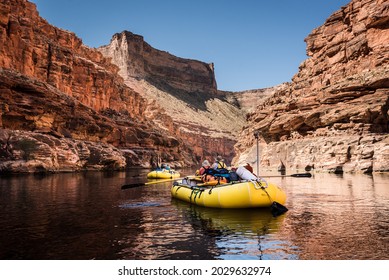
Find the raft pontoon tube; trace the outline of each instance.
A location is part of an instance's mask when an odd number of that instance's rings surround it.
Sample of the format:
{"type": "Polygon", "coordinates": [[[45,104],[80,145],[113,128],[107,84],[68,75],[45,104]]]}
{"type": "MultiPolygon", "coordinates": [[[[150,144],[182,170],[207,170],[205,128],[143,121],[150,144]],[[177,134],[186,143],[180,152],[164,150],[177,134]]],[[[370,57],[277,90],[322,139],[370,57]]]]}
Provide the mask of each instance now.
{"type": "Polygon", "coordinates": [[[284,204],[286,200],[286,195],[283,190],[274,184],[268,183],[262,179],[257,181],[251,180],[238,181],[212,186],[205,186],[193,178],[189,177],[174,183],[171,189],[171,194],[174,198],[204,207],[221,208],[248,208],[271,207],[274,201],[280,204],[284,204]]]}

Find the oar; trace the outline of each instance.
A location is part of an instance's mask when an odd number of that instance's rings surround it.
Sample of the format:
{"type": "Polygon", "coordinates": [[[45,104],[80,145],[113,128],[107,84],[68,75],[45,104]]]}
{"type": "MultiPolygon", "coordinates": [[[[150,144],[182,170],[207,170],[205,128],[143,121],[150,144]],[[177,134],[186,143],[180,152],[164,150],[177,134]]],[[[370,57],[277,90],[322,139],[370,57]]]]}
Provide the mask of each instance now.
{"type": "MultiPolygon", "coordinates": [[[[272,202],[271,208],[271,212],[274,217],[278,216],[288,211],[287,207],[275,201],[272,201],[271,197],[270,196],[265,189],[264,190],[267,194],[269,198],[272,202]]],[[[303,177],[308,178],[312,177],[312,174],[310,173],[295,173],[297,174],[283,175],[265,176],[260,176],[263,177],[295,177],[299,178],[303,177]]]]}
{"type": "MultiPolygon", "coordinates": [[[[275,217],[284,213],[288,211],[287,207],[275,201],[274,202],[268,193],[265,188],[262,188],[268,196],[270,200],[271,202],[272,200],[271,210],[271,212],[273,215],[275,217]]],[[[254,132],[254,137],[256,138],[257,150],[257,173],[259,173],[259,138],[260,134],[259,130],[258,130],[254,132]]],[[[291,175],[271,176],[261,176],[264,177],[282,177],[286,176],[297,177],[309,177],[306,175],[301,176],[301,174],[293,174],[291,175]]],[[[310,175],[308,176],[311,177],[311,174],[309,173],[305,173],[310,175]]]]}
{"type": "Polygon", "coordinates": [[[150,182],[142,183],[126,184],[121,187],[121,189],[126,189],[138,187],[149,185],[161,183],[174,181],[181,180],[187,177],[182,177],[184,178],[167,179],[164,179],[150,182]]]}
{"type": "Polygon", "coordinates": [[[283,175],[273,175],[275,176],[269,175],[270,176],[265,175],[259,176],[261,177],[265,177],[269,178],[276,177],[304,177],[308,178],[312,177],[312,174],[310,173],[295,173],[297,174],[283,175]]]}

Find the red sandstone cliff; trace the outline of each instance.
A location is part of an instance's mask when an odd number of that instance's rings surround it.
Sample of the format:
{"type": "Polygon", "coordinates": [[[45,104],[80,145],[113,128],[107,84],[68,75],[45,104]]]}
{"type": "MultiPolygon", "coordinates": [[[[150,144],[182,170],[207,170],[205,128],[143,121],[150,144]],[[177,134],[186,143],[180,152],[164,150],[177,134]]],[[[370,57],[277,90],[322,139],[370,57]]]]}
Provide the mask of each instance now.
{"type": "Polygon", "coordinates": [[[156,121],[163,129],[165,121],[158,121],[159,117],[153,110],[155,104],[162,108],[170,116],[179,128],[177,132],[194,150],[199,161],[205,158],[212,160],[218,154],[222,154],[229,162],[235,153],[233,148],[239,131],[245,122],[245,113],[238,109],[239,100],[231,101],[233,93],[221,92],[217,91],[213,64],[190,59],[179,58],[164,51],[157,50],[144,41],[143,37],[127,31],[113,35],[109,45],[98,48],[101,52],[120,68],[119,74],[124,78],[126,84],[138,92],[154,106],[148,106],[147,114],[156,121]]]}
{"type": "MultiPolygon", "coordinates": [[[[158,152],[164,159],[179,165],[195,163],[195,152],[183,140],[176,136],[177,126],[167,124],[168,130],[157,127],[149,118],[145,109],[151,105],[135,91],[124,84],[123,80],[117,73],[119,69],[98,51],[84,46],[81,40],[72,33],[52,26],[39,16],[35,5],[25,0],[0,2],[0,93],[0,169],[4,171],[38,171],[76,170],[86,168],[124,167],[134,165],[146,166],[153,155],[158,152]],[[116,158],[112,158],[109,152],[104,152],[102,146],[106,147],[105,151],[115,150],[116,158]],[[67,161],[61,154],[72,154],[67,161]]],[[[173,123],[171,118],[156,107],[155,112],[167,123],[173,123]]]]}
{"type": "Polygon", "coordinates": [[[324,24],[315,30],[306,38],[308,59],[301,64],[299,70],[288,87],[277,92],[248,116],[249,126],[242,132],[240,140],[236,146],[237,156],[234,162],[239,163],[247,161],[255,163],[256,144],[253,131],[259,131],[261,135],[260,151],[262,168],[275,168],[282,162],[289,168],[315,167],[317,169],[340,172],[347,171],[359,171],[368,172],[389,170],[389,127],[388,123],[389,93],[389,2],[384,0],[353,0],[349,4],[330,16],[324,24]]]}
{"type": "Polygon", "coordinates": [[[213,63],[208,64],[200,61],[177,57],[165,51],[157,50],[144,41],[143,37],[132,33],[128,31],[123,31],[122,33],[118,33],[113,36],[109,45],[98,48],[106,56],[112,58],[114,63],[120,68],[119,74],[127,81],[131,82],[135,80],[144,80],[149,81],[155,85],[169,89],[175,89],[176,92],[170,92],[173,94],[180,90],[190,95],[202,93],[208,94],[217,92],[213,63]]]}

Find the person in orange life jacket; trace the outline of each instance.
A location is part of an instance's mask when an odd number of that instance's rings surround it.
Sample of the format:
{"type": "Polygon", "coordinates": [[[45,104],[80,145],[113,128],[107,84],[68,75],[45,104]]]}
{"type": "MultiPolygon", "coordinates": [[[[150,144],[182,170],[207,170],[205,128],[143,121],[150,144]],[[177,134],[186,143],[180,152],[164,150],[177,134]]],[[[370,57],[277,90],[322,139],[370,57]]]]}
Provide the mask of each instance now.
{"type": "Polygon", "coordinates": [[[223,156],[218,155],[215,160],[215,163],[212,165],[212,169],[216,170],[219,169],[227,169],[227,165],[225,163],[223,158],[221,157],[223,156]]]}
{"type": "Polygon", "coordinates": [[[206,173],[206,169],[207,171],[210,167],[210,164],[208,160],[204,160],[202,164],[202,166],[199,171],[199,175],[203,175],[206,173]]]}
{"type": "Polygon", "coordinates": [[[200,169],[199,174],[199,175],[203,176],[201,178],[203,182],[207,182],[214,179],[214,178],[210,173],[211,166],[208,160],[204,160],[200,169]]]}
{"type": "Polygon", "coordinates": [[[209,173],[213,173],[211,171],[211,166],[208,160],[204,160],[202,164],[202,166],[198,172],[196,172],[196,175],[200,175],[203,182],[207,182],[215,180],[215,177],[211,174],[209,173]]]}

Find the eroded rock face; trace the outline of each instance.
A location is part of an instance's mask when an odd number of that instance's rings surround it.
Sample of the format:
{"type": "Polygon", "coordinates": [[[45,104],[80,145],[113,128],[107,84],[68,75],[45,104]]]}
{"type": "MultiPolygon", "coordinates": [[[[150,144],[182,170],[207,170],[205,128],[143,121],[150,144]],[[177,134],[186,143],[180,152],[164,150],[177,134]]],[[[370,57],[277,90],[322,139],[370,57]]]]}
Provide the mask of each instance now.
{"type": "MultiPolygon", "coordinates": [[[[125,113],[112,110],[105,110],[99,113],[53,87],[47,84],[10,70],[0,69],[0,85],[1,123],[8,131],[7,135],[12,135],[16,144],[18,136],[26,139],[27,135],[34,135],[35,147],[47,147],[38,143],[41,139],[52,138],[54,142],[55,149],[47,149],[48,160],[44,161],[44,156],[39,149],[31,151],[34,160],[46,163],[39,165],[42,173],[45,167],[47,171],[70,171],[72,162],[74,171],[84,168],[89,169],[123,168],[127,166],[141,166],[148,167],[157,146],[163,157],[178,166],[191,164],[192,157],[183,147],[182,141],[161,131],[155,129],[146,122],[142,123],[136,122],[125,113]],[[86,164],[81,164],[82,160],[74,161],[59,160],[51,161],[59,149],[66,156],[69,144],[80,146],[83,142],[89,147],[86,156],[86,164]],[[117,163],[111,164],[110,158],[112,149],[121,154],[121,158],[126,158],[124,166],[119,158],[117,163]],[[99,164],[90,164],[94,161],[89,158],[93,149],[93,158],[102,158],[99,164]],[[128,151],[132,151],[135,155],[127,157],[128,151]],[[41,155],[36,156],[35,152],[41,155]]],[[[8,153],[4,153],[0,161],[9,162],[1,169],[17,172],[25,171],[36,172],[36,168],[29,163],[25,162],[26,166],[22,166],[23,157],[19,158],[14,156],[19,154],[16,145],[7,145],[8,153]],[[10,164],[12,160],[18,160],[18,165],[10,164]]],[[[0,143],[6,144],[8,139],[4,134],[0,134],[0,143]]],[[[69,154],[70,159],[75,157],[69,154]]],[[[73,153],[78,155],[79,151],[73,153]]]]}
{"type": "MultiPolygon", "coordinates": [[[[193,150],[176,132],[178,128],[169,116],[160,109],[156,109],[155,113],[168,124],[163,130],[152,122],[147,114],[148,102],[138,93],[124,84],[123,80],[117,73],[119,69],[98,51],[84,46],[81,40],[72,33],[52,26],[39,16],[35,5],[25,0],[1,1],[0,6],[0,123],[2,129],[14,131],[16,135],[33,132],[35,140],[38,133],[43,137],[55,137],[66,146],[68,142],[74,143],[84,141],[89,154],[86,165],[83,160],[51,160],[56,152],[52,149],[47,152],[47,160],[40,170],[67,170],[73,167],[75,171],[83,167],[90,168],[123,167],[122,157],[127,159],[126,165],[148,166],[151,157],[158,152],[164,161],[170,162],[175,166],[196,164],[196,155],[193,150]],[[126,152],[112,160],[110,154],[114,149],[126,152]]],[[[3,171],[8,167],[12,171],[26,170],[35,171],[31,160],[25,162],[25,167],[17,156],[18,150],[11,151],[15,144],[8,147],[10,153],[3,154],[2,162],[9,162],[1,167],[3,171]],[[20,167],[10,164],[9,160],[17,160],[20,167]],[[14,156],[5,158],[6,154],[14,156]]],[[[31,154],[33,160],[43,162],[44,154],[39,155],[31,154]]],[[[42,147],[38,139],[35,147],[42,147]]],[[[69,154],[69,158],[78,157],[69,154]]],[[[4,143],[8,139],[0,139],[4,143]]]]}
{"type": "Polygon", "coordinates": [[[288,84],[284,83],[270,88],[258,89],[248,90],[237,92],[225,92],[226,96],[230,103],[235,105],[240,108],[242,112],[246,113],[252,113],[258,106],[262,105],[265,100],[270,97],[276,92],[286,88],[288,84]]]}
{"type": "Polygon", "coordinates": [[[40,172],[75,171],[86,170],[120,170],[126,167],[126,160],[121,151],[112,145],[99,142],[81,141],[68,138],[62,138],[46,134],[15,130],[8,130],[0,129],[0,144],[2,148],[0,154],[0,173],[9,172],[17,173],[40,172]]]}
{"type": "Polygon", "coordinates": [[[167,122],[158,115],[161,107],[173,120],[174,124],[180,128],[175,132],[182,137],[192,147],[196,154],[196,158],[200,161],[206,158],[213,161],[217,154],[223,155],[229,163],[235,153],[233,147],[239,132],[245,121],[245,113],[238,108],[239,102],[231,93],[217,91],[213,63],[206,63],[195,60],[180,58],[166,52],[155,49],[145,42],[143,37],[127,31],[113,35],[109,45],[98,48],[107,57],[112,58],[112,62],[116,64],[120,69],[119,73],[123,78],[128,86],[140,93],[150,103],[146,111],[149,117],[155,120],[161,128],[170,129],[167,122]]]}
{"type": "Polygon", "coordinates": [[[138,94],[124,85],[120,76],[116,74],[118,69],[105,58],[101,53],[82,44],[81,40],[74,33],[51,26],[47,21],[40,17],[34,4],[24,0],[4,1],[0,4],[2,13],[0,17],[0,67],[7,69],[11,69],[51,85],[97,111],[108,108],[115,110],[126,110],[134,116],[142,116],[143,103],[138,94]]]}
{"type": "Polygon", "coordinates": [[[202,93],[216,93],[216,82],[212,63],[209,64],[195,60],[180,58],[173,55],[167,52],[155,49],[145,42],[142,36],[125,31],[118,33],[113,36],[109,45],[98,48],[105,56],[113,58],[113,62],[120,67],[119,73],[126,81],[137,80],[146,80],[153,84],[167,89],[171,88],[184,91],[189,94],[202,93]]]}
{"type": "Polygon", "coordinates": [[[254,131],[259,131],[261,135],[261,166],[269,168],[276,168],[282,160],[290,168],[302,167],[301,161],[320,169],[332,171],[335,164],[338,170],[351,171],[389,171],[389,165],[387,160],[389,92],[389,2],[382,0],[354,0],[334,14],[320,27],[316,29],[306,38],[308,59],[301,64],[299,71],[293,78],[289,86],[275,93],[273,97],[268,99],[253,113],[248,116],[249,125],[242,133],[241,141],[236,145],[237,155],[235,162],[254,161],[253,152],[255,146],[254,131]],[[336,151],[330,152],[322,147],[326,143],[336,151]],[[341,154],[344,159],[336,159],[337,150],[342,150],[341,154]],[[311,150],[311,152],[298,154],[297,146],[302,150],[311,150]],[[346,150],[363,154],[363,156],[354,155],[346,150]],[[360,141],[355,139],[376,139],[369,141],[360,141]],[[277,150],[289,150],[281,155],[277,150]],[[365,163],[361,164],[361,157],[365,163]]]}

